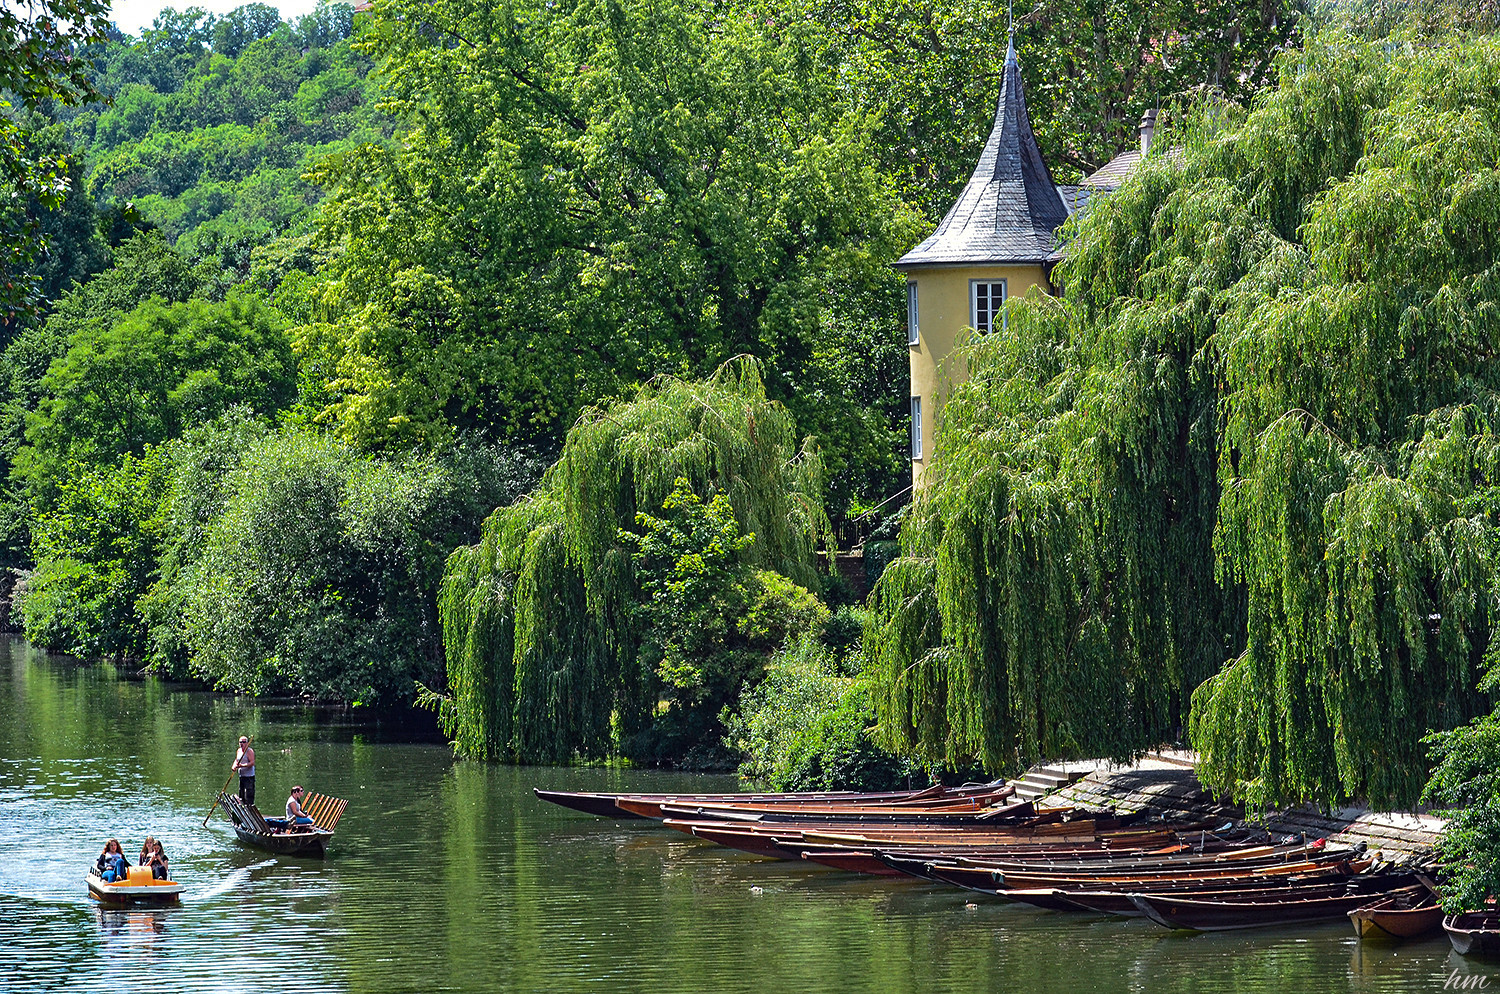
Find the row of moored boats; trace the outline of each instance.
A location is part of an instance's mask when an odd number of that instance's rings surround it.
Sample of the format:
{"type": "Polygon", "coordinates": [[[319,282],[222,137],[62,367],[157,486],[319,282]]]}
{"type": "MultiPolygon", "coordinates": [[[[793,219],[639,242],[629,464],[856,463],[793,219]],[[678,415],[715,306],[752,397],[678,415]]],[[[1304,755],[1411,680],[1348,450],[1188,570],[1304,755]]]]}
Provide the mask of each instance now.
{"type": "Polygon", "coordinates": [[[536,790],[537,797],[579,811],[610,818],[644,818],[704,840],[765,857],[804,860],[858,873],[915,877],[1053,910],[1145,918],[1168,928],[1203,931],[1299,925],[1349,918],[1360,935],[1410,939],[1445,927],[1460,954],[1500,954],[1500,914],[1478,913],[1445,917],[1437,902],[1430,864],[1387,860],[1363,846],[1343,847],[1299,838],[1273,842],[1263,830],[1210,822],[1168,822],[1072,807],[1043,807],[1016,797],[1014,785],[1000,783],[881,793],[814,793],[687,795],[578,793],[536,790]]]}

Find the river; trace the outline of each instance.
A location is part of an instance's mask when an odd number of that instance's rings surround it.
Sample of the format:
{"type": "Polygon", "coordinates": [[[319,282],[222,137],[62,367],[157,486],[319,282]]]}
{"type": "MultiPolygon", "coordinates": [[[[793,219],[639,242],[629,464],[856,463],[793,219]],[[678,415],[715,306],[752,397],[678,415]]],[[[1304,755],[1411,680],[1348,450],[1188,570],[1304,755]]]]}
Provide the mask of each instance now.
{"type": "Polygon", "coordinates": [[[426,717],[392,723],[121,678],[109,665],[82,666],[9,641],[0,650],[0,991],[418,991],[992,992],[1442,991],[1445,981],[1487,971],[1452,954],[1444,937],[1402,947],[1359,942],[1348,925],[1197,936],[1167,933],[1154,925],[1043,912],[912,880],[879,879],[737,854],[643,822],[610,822],[535,801],[530,789],[730,790],[732,780],[622,769],[513,767],[455,762],[426,717]],[[327,861],[280,858],[239,846],[222,815],[199,827],[212,795],[224,780],[240,733],[255,736],[261,808],[278,809],[293,782],[350,800],[327,861]],[[88,899],[82,877],[108,836],[118,836],[130,854],[148,833],[159,836],[187,893],[177,909],[105,911],[88,899]]]}

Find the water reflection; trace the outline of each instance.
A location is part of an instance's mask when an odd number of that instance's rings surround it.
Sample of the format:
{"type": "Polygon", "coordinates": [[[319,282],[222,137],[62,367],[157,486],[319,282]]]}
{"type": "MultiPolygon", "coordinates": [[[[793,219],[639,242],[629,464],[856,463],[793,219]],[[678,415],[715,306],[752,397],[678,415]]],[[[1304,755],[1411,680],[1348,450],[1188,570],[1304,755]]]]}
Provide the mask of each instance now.
{"type": "Polygon", "coordinates": [[[403,741],[389,718],[363,725],[357,715],[250,701],[119,678],[109,669],[49,661],[14,642],[0,662],[0,990],[156,990],[229,992],[280,989],[293,974],[320,991],[792,991],[949,992],[982,990],[1140,992],[1320,991],[1396,992],[1441,989],[1441,977],[1483,970],[1451,955],[1445,940],[1379,948],[1360,944],[1348,926],[1196,936],[1171,935],[1146,922],[1070,916],[1010,905],[918,881],[857,877],[816,865],[755,859],[640,822],[607,822],[544,805],[528,793],[538,783],[567,789],[714,790],[731,782],[618,769],[519,769],[454,762],[440,741],[403,741]],[[298,860],[242,848],[219,814],[205,830],[199,824],[243,731],[257,736],[259,790],[272,808],[294,782],[350,801],[327,860],[298,860]],[[146,833],[161,838],[187,891],[179,909],[116,911],[88,901],[82,876],[108,836],[136,846],[146,833]]]}
{"type": "MultiPolygon", "coordinates": [[[[95,912],[101,931],[106,940],[129,936],[135,938],[153,938],[166,932],[169,912],[163,909],[114,909],[97,906],[95,912]]],[[[144,944],[149,948],[150,942],[144,944]]]]}

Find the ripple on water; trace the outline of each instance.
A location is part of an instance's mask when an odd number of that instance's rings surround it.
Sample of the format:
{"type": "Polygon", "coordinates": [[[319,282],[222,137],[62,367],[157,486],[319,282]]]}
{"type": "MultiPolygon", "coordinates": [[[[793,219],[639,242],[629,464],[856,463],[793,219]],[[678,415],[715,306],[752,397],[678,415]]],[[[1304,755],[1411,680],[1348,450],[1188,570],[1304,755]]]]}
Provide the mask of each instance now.
{"type": "Polygon", "coordinates": [[[302,985],[321,992],[505,991],[856,992],[1086,991],[1107,994],[1212,994],[1247,991],[1406,992],[1443,989],[1439,977],[1481,969],[1454,958],[1443,940],[1399,947],[1361,946],[1347,926],[1179,937],[1145,923],[1052,914],[915,881],[862,878],[807,864],[753,859],[643,823],[613,823],[546,806],[528,794],[534,784],[577,790],[716,790],[729,782],[640,771],[514,768],[454,763],[442,746],[385,741],[299,709],[108,680],[103,673],[13,655],[9,669],[0,665],[0,992],[107,991],[260,992],[302,985]],[[257,735],[262,807],[278,807],[289,783],[300,782],[351,801],[328,861],[287,859],[241,848],[221,817],[200,828],[207,800],[222,782],[240,728],[257,735]],[[180,908],[108,911],[87,899],[82,877],[109,835],[136,849],[147,832],[160,837],[187,892],[180,908]]]}

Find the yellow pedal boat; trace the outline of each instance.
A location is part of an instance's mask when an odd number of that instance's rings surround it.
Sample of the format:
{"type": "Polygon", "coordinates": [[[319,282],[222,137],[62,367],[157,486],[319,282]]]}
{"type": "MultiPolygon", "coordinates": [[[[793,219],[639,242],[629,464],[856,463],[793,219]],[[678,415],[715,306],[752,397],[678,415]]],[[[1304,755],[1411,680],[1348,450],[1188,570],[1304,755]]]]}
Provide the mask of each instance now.
{"type": "Polygon", "coordinates": [[[92,869],[87,873],[86,882],[91,896],[104,904],[177,904],[185,886],[173,881],[154,878],[150,867],[130,866],[125,880],[114,882],[105,881],[96,869],[92,869]]]}

